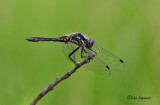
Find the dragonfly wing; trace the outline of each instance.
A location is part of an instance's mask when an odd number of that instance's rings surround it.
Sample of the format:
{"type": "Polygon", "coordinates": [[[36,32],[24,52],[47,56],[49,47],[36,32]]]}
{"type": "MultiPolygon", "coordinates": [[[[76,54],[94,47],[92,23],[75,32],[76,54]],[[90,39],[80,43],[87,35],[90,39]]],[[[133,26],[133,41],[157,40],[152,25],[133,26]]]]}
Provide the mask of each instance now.
{"type": "Polygon", "coordinates": [[[84,68],[92,71],[98,74],[105,76],[110,76],[111,75],[111,71],[106,68],[105,64],[101,63],[101,61],[96,55],[91,61],[90,59],[90,63],[89,61],[86,65],[83,65],[84,68]]]}
{"type": "Polygon", "coordinates": [[[104,65],[110,70],[124,70],[124,68],[125,66],[123,61],[115,55],[108,51],[97,45],[94,45],[93,49],[97,54],[95,58],[97,59],[94,59],[98,62],[102,63],[104,65]]]}

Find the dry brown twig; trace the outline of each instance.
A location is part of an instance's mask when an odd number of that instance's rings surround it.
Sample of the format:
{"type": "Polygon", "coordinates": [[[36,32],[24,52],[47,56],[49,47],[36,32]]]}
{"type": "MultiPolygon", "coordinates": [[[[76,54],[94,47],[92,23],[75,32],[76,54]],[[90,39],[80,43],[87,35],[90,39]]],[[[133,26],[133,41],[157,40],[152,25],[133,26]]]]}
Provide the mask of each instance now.
{"type": "Polygon", "coordinates": [[[81,62],[78,62],[78,63],[73,69],[62,76],[57,78],[57,79],[50,84],[47,88],[40,92],[36,98],[34,99],[30,105],[36,105],[37,102],[45,95],[50,91],[53,90],[56,85],[63,80],[69,78],[71,75],[73,73],[79,68],[83,65],[87,63],[93,58],[96,56],[96,52],[95,54],[94,52],[90,54],[86,59],[81,62]]]}

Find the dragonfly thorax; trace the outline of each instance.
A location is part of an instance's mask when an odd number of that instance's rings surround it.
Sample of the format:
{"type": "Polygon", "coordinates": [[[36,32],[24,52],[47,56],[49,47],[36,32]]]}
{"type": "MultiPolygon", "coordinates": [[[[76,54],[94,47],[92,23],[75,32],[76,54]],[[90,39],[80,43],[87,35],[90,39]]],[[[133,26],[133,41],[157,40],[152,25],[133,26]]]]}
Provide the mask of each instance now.
{"type": "Polygon", "coordinates": [[[74,33],[70,35],[69,35],[67,39],[67,42],[70,42],[75,44],[79,46],[84,46],[89,49],[92,48],[93,44],[94,44],[94,40],[92,38],[84,36],[83,34],[79,33],[74,33]]]}

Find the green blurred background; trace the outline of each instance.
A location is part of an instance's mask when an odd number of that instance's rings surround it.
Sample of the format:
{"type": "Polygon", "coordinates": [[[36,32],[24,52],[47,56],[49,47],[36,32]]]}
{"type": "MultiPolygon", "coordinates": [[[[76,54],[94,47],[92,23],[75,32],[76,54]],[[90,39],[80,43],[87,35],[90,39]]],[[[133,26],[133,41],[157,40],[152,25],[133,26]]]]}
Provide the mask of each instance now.
{"type": "Polygon", "coordinates": [[[160,0],[47,0],[0,0],[0,6],[0,54],[0,105],[28,105],[38,94],[42,90],[58,77],[62,75],[73,68],[75,66],[66,59],[62,52],[62,43],[46,42],[32,43],[25,40],[27,38],[35,36],[48,37],[59,37],[64,35],[68,35],[73,32],[80,32],[92,38],[105,49],[110,51],[124,60],[125,64],[125,71],[112,71],[112,75],[109,78],[101,76],[93,72],[81,68],[68,79],[57,85],[54,91],[49,92],[46,96],[39,101],[37,105],[160,105],[160,75],[160,46],[160,0]],[[127,100],[128,95],[151,97],[151,100],[127,100]]]}

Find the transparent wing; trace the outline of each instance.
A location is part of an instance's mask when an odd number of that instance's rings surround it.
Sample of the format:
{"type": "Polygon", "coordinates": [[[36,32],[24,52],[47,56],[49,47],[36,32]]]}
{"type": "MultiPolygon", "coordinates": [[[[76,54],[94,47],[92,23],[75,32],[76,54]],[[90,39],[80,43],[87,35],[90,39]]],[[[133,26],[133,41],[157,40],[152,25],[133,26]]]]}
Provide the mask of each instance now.
{"type": "Polygon", "coordinates": [[[105,64],[101,63],[101,60],[97,57],[96,56],[91,60],[89,60],[91,61],[86,64],[82,66],[84,67],[84,68],[95,72],[95,73],[105,76],[110,76],[111,75],[111,71],[106,68],[105,64]]]}
{"type": "Polygon", "coordinates": [[[97,54],[95,58],[96,62],[100,62],[104,65],[109,67],[106,67],[110,69],[108,70],[124,70],[124,68],[125,66],[123,61],[115,55],[106,50],[99,46],[95,44],[93,48],[92,48],[97,54]]]}

